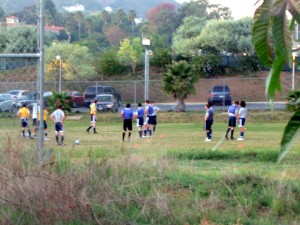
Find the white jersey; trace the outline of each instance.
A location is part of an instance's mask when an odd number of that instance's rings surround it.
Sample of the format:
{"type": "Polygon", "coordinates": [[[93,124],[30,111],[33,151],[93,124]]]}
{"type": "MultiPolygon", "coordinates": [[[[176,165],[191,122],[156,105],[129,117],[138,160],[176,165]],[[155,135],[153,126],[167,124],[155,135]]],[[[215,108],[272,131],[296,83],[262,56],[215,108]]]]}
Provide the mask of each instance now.
{"type": "Polygon", "coordinates": [[[247,116],[247,108],[241,107],[240,108],[238,114],[239,114],[239,118],[246,118],[247,116]]]}
{"type": "Polygon", "coordinates": [[[33,103],[32,114],[32,119],[37,119],[38,115],[38,107],[37,103],[33,103]]]}
{"type": "Polygon", "coordinates": [[[151,116],[155,116],[156,114],[160,109],[159,107],[155,106],[153,106],[153,112],[151,116]]]}
{"type": "Polygon", "coordinates": [[[58,109],[54,111],[51,115],[51,118],[52,116],[55,120],[55,122],[59,122],[62,123],[63,121],[64,116],[65,116],[63,111],[60,109],[58,109]]]}

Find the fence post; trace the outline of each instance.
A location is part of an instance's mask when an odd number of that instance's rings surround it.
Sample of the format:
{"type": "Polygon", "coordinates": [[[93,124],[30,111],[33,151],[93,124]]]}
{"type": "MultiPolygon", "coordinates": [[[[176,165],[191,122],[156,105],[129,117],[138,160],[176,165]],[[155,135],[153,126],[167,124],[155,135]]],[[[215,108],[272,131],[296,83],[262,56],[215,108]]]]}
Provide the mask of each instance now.
{"type": "Polygon", "coordinates": [[[134,84],[134,102],[136,105],[137,102],[137,98],[136,100],[137,94],[137,86],[136,82],[137,82],[135,79],[134,84]]]}

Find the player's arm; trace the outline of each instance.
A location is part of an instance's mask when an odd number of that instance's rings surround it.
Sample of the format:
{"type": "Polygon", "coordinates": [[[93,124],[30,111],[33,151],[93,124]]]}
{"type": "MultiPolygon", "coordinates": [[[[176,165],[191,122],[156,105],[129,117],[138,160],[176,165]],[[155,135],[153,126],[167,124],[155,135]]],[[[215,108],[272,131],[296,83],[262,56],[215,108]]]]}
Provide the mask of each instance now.
{"type": "Polygon", "coordinates": [[[55,124],[56,121],[54,117],[54,116],[53,112],[50,116],[51,122],[52,120],[55,124]]]}
{"type": "Polygon", "coordinates": [[[124,120],[124,113],[125,112],[121,111],[120,117],[124,120]]]}
{"type": "Polygon", "coordinates": [[[207,121],[209,115],[207,111],[204,118],[204,121],[207,121]]]}

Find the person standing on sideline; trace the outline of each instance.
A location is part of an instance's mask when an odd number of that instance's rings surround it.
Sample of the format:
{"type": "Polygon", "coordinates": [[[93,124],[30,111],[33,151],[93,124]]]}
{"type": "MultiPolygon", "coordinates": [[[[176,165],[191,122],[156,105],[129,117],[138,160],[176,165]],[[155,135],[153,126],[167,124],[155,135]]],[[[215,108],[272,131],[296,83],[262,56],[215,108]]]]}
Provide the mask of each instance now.
{"type": "Polygon", "coordinates": [[[92,127],[95,135],[96,134],[99,133],[96,130],[96,126],[97,110],[97,100],[96,98],[90,106],[90,126],[86,129],[88,130],[86,130],[88,134],[90,130],[92,127]]]}
{"type": "Polygon", "coordinates": [[[34,128],[33,133],[35,137],[37,135],[38,125],[38,117],[37,119],[38,115],[38,105],[37,103],[33,103],[32,112],[33,126],[34,128]]]}
{"type": "Polygon", "coordinates": [[[152,126],[153,121],[153,117],[152,115],[154,112],[152,105],[151,105],[149,100],[145,100],[145,111],[146,119],[144,125],[145,125],[144,132],[144,137],[146,137],[148,132],[150,138],[152,135],[151,124],[152,126]]]}
{"type": "Polygon", "coordinates": [[[234,140],[234,130],[236,126],[236,121],[238,113],[239,102],[237,101],[229,107],[228,112],[228,128],[226,132],[225,138],[228,140],[228,134],[230,130],[231,132],[231,140],[234,140]]]}
{"type": "Polygon", "coordinates": [[[238,121],[240,129],[240,137],[236,140],[240,141],[244,141],[244,132],[245,128],[244,128],[246,120],[247,114],[246,102],[245,101],[241,101],[240,106],[241,106],[238,112],[238,121]]]}
{"type": "MultiPolygon", "coordinates": [[[[45,105],[43,112],[44,123],[43,126],[44,130],[45,140],[49,140],[48,137],[47,128],[48,128],[47,124],[48,112],[47,108],[45,105]]],[[[38,107],[38,125],[40,125],[40,107],[38,107]]]]}
{"type": "Polygon", "coordinates": [[[31,134],[30,126],[29,123],[28,119],[30,118],[30,112],[25,103],[24,103],[20,109],[18,111],[16,115],[21,119],[21,127],[22,131],[21,132],[23,137],[25,138],[25,128],[27,128],[29,138],[32,139],[31,134]]]}
{"type": "Polygon", "coordinates": [[[139,137],[142,138],[143,133],[144,117],[145,111],[143,107],[142,108],[142,103],[138,103],[138,107],[136,113],[135,113],[137,117],[137,125],[138,129],[139,137]]]}
{"type": "Polygon", "coordinates": [[[206,132],[206,137],[205,141],[208,142],[210,142],[212,137],[212,131],[213,119],[214,113],[210,108],[210,104],[206,104],[205,106],[206,114],[205,112],[204,123],[204,127],[206,128],[204,128],[206,132]]]}
{"type": "Polygon", "coordinates": [[[128,140],[130,143],[131,137],[132,128],[132,124],[133,114],[134,116],[133,110],[129,107],[131,107],[130,103],[127,103],[125,108],[121,111],[121,117],[123,120],[123,126],[122,141],[120,142],[124,142],[126,133],[128,128],[128,140]]]}
{"type": "Polygon", "coordinates": [[[160,110],[160,108],[156,106],[154,101],[151,101],[151,104],[153,108],[153,114],[152,112],[153,120],[152,118],[153,131],[152,133],[154,134],[156,130],[157,122],[157,114],[160,110]]]}
{"type": "Polygon", "coordinates": [[[63,124],[65,119],[65,115],[62,109],[62,105],[59,105],[57,109],[50,115],[50,119],[55,123],[55,136],[57,144],[58,145],[65,145],[64,142],[64,131],[63,124]],[[61,138],[61,142],[59,142],[59,137],[61,138]]]}

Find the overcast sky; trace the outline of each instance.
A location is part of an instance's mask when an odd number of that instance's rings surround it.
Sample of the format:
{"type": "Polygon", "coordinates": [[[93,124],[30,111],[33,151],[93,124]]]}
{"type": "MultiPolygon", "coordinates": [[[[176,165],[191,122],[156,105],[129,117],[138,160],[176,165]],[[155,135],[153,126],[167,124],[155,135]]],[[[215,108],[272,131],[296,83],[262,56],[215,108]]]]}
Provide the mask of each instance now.
{"type": "MultiPolygon", "coordinates": [[[[236,19],[238,19],[247,16],[252,17],[254,13],[255,7],[256,6],[254,6],[257,1],[258,0],[209,0],[209,3],[212,4],[220,4],[222,5],[230,8],[232,12],[232,16],[236,19]]],[[[184,2],[188,2],[190,0],[175,0],[180,3],[184,2]]]]}

